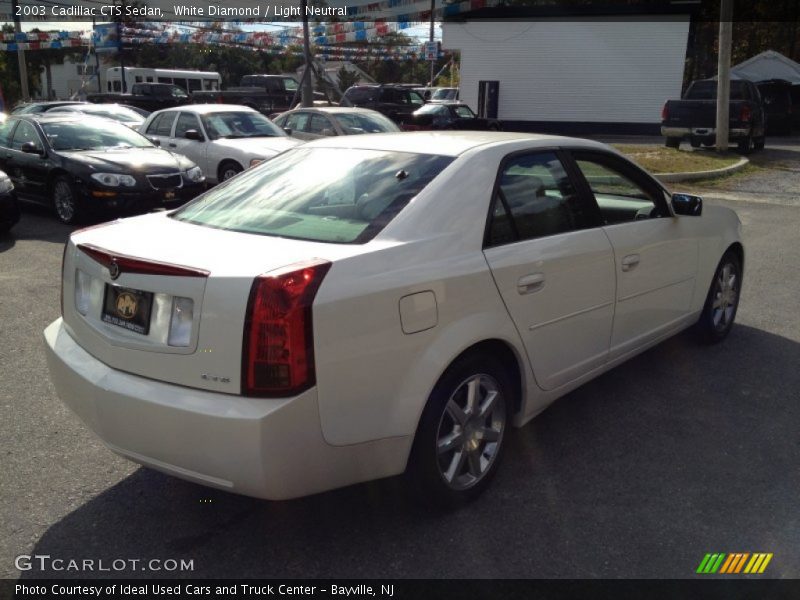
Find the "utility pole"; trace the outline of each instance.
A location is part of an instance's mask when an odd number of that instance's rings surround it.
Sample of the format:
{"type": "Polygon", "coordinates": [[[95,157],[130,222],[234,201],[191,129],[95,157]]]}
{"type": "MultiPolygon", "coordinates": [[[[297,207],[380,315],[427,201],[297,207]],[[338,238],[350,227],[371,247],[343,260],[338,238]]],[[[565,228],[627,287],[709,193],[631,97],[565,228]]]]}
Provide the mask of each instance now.
{"type": "Polygon", "coordinates": [[[725,153],[728,149],[729,133],[729,108],[730,86],[730,73],[732,32],[733,0],[721,0],[720,13],[718,51],[718,77],[716,115],[716,151],[725,153]]]}
{"type": "MultiPolygon", "coordinates": [[[[434,27],[435,23],[434,18],[435,4],[435,0],[431,0],[430,15],[430,31],[429,40],[431,43],[434,42],[434,27]]],[[[432,59],[430,62],[430,80],[429,85],[431,88],[434,84],[434,76],[435,60],[432,59]]]]}
{"type": "MultiPolygon", "coordinates": [[[[18,44],[17,54],[21,88],[22,100],[26,101],[30,99],[27,70],[27,65],[24,50],[20,49],[18,44]]],[[[17,0],[12,0],[11,4],[15,30],[18,34],[22,32],[20,19],[18,15],[17,0]]]]}
{"type": "Polygon", "coordinates": [[[312,62],[310,48],[310,39],[307,9],[308,4],[307,0],[302,0],[301,5],[303,24],[303,39],[305,67],[301,83],[302,92],[301,103],[302,107],[309,107],[313,106],[313,94],[311,78],[312,68],[312,62]]]}
{"type": "Polygon", "coordinates": [[[96,28],[96,21],[94,16],[92,19],[92,49],[94,53],[95,63],[95,75],[97,78],[97,90],[99,94],[103,92],[101,84],[100,71],[100,64],[99,55],[97,52],[97,41],[98,43],[96,28]]]}

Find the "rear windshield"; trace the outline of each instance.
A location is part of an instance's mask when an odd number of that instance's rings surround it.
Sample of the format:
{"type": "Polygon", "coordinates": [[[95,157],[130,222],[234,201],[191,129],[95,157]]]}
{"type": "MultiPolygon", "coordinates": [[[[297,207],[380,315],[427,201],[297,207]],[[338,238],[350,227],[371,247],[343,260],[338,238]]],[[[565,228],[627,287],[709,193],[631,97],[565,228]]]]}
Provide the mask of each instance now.
{"type": "MultiPolygon", "coordinates": [[[[697,100],[710,99],[717,99],[717,81],[697,81],[692,84],[686,94],[686,99],[693,99],[697,100]]],[[[741,81],[730,81],[730,100],[740,100],[745,99],[745,84],[741,81]]]]}
{"type": "Polygon", "coordinates": [[[427,185],[452,161],[453,157],[373,150],[330,148],[296,148],[288,151],[218,186],[172,214],[178,220],[221,229],[311,241],[342,243],[365,243],[376,235],[427,185]]]}
{"type": "Polygon", "coordinates": [[[399,132],[400,130],[396,124],[386,117],[379,113],[372,114],[354,113],[332,113],[333,117],[347,135],[370,133],[399,132]]]}

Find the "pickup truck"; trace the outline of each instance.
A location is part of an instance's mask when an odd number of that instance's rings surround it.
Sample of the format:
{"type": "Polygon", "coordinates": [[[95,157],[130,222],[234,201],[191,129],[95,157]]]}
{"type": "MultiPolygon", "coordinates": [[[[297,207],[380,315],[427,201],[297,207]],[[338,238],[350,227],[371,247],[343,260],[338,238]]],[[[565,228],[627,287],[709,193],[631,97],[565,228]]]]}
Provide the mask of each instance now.
{"type": "Polygon", "coordinates": [[[161,83],[137,83],[132,85],[130,93],[104,93],[88,94],[87,101],[95,103],[119,103],[139,108],[150,112],[191,103],[189,95],[177,85],[161,83]]]}
{"type": "Polygon", "coordinates": [[[299,84],[293,77],[286,75],[245,75],[240,82],[240,87],[217,91],[196,91],[192,93],[192,100],[196,103],[217,103],[243,105],[268,115],[289,110],[297,92],[299,84]]]}
{"type": "MultiPolygon", "coordinates": [[[[717,81],[708,79],[692,82],[681,100],[668,100],[662,110],[661,132],[667,147],[679,148],[681,141],[688,140],[695,149],[701,145],[710,146],[716,144],[716,111],[717,81]]],[[[731,80],[730,85],[729,124],[729,140],[737,145],[740,152],[744,154],[763,149],[765,142],[765,114],[761,97],[755,84],[746,80],[731,80]]]]}

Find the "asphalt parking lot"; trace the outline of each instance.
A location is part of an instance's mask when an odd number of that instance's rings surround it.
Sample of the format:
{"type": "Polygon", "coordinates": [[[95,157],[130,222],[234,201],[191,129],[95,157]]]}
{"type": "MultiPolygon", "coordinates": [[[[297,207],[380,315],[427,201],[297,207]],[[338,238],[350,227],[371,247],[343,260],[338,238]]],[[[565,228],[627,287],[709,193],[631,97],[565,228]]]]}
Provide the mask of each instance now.
{"type": "Polygon", "coordinates": [[[431,578],[691,577],[706,552],[774,552],[767,576],[800,578],[800,309],[800,144],[786,140],[753,160],[765,168],[751,175],[696,188],[708,201],[735,208],[744,224],[747,251],[743,294],[736,326],[725,343],[712,347],[699,346],[688,333],[679,335],[562,398],[525,428],[513,432],[502,469],[490,490],[474,504],[445,516],[418,509],[405,500],[398,480],[369,483],[290,502],[271,503],[214,491],[135,466],[111,453],[58,401],[48,378],[41,338],[43,328],[59,315],[59,282],[62,246],[70,230],[41,210],[27,208],[11,235],[0,237],[0,509],[0,577],[164,576],[163,572],[125,570],[120,572],[16,571],[13,559],[24,553],[67,559],[192,559],[194,571],[168,575],[202,577],[400,577],[431,578]]]}

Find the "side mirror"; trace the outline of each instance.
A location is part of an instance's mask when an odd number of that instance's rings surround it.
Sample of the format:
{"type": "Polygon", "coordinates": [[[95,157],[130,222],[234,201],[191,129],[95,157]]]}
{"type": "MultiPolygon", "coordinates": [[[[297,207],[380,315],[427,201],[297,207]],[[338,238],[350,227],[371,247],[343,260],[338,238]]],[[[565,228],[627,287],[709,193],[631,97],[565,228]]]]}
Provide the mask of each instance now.
{"type": "Polygon", "coordinates": [[[291,135],[292,133],[292,129],[289,127],[283,127],[283,130],[287,135],[291,135]]]}
{"type": "Polygon", "coordinates": [[[187,139],[198,141],[205,141],[204,137],[198,130],[190,129],[185,132],[184,137],[187,139]]]}
{"type": "Polygon", "coordinates": [[[683,216],[700,216],[702,213],[702,197],[693,195],[681,193],[674,193],[671,198],[671,203],[675,214],[683,216]]]}
{"type": "Polygon", "coordinates": [[[21,152],[28,154],[36,154],[42,156],[44,155],[44,151],[38,146],[33,142],[29,141],[24,143],[21,147],[21,152]]]}
{"type": "Polygon", "coordinates": [[[161,143],[160,139],[156,138],[148,138],[155,146],[159,146],[160,148],[161,143]]]}

